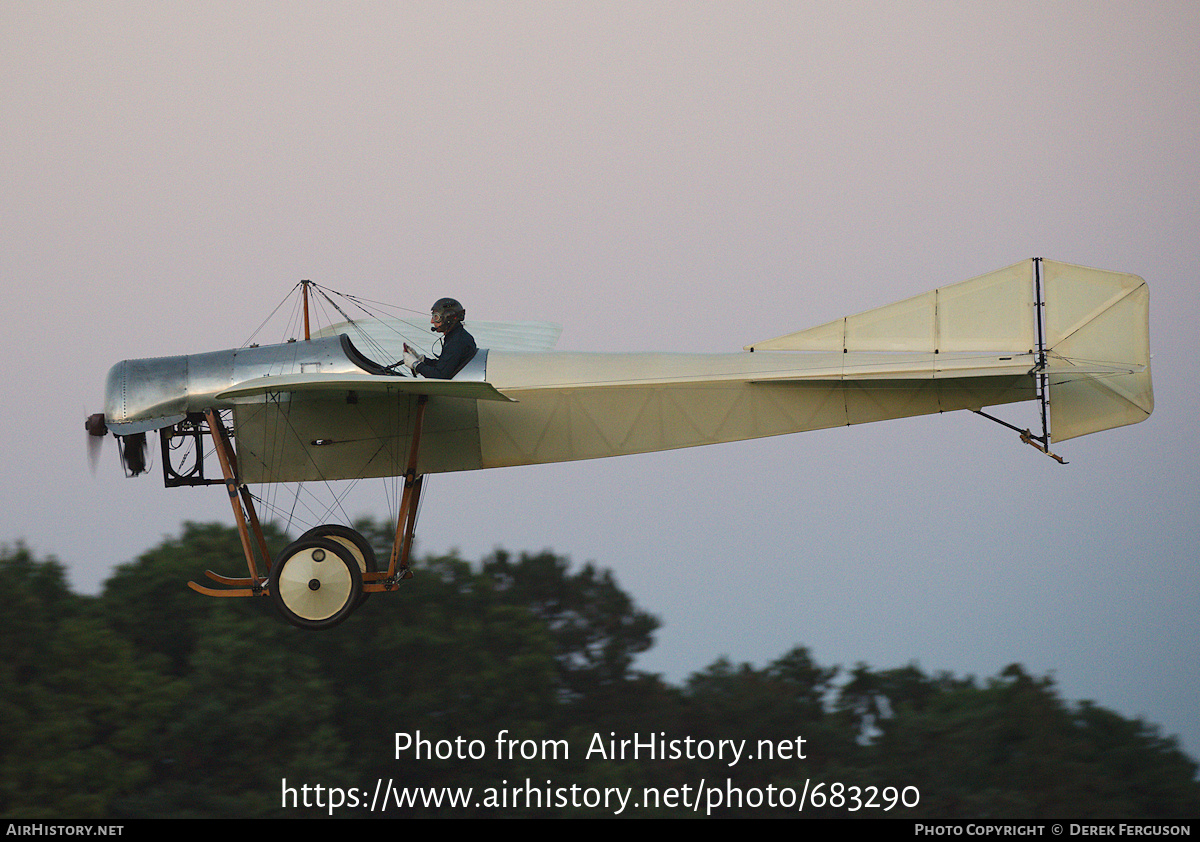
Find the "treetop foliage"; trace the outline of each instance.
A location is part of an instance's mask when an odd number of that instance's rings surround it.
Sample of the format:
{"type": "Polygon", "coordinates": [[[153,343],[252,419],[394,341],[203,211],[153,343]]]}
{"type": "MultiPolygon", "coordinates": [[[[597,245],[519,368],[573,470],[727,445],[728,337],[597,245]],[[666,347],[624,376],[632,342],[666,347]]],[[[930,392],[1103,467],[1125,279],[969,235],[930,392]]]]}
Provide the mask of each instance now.
{"type": "MultiPolygon", "coordinates": [[[[1087,702],[1072,705],[1061,698],[1051,678],[1030,675],[1017,663],[983,681],[917,669],[822,666],[800,645],[761,668],[720,657],[677,686],[635,668],[637,656],[650,648],[660,621],[636,606],[608,570],[572,564],[549,552],[514,555],[500,550],[475,565],[450,555],[418,561],[416,578],[399,594],[375,595],[337,629],[315,633],[292,628],[263,599],[205,599],[184,585],[206,568],[230,572],[242,555],[236,529],[188,522],[180,533],[116,570],[97,597],[74,595],[57,559],[38,559],[23,545],[0,548],[0,574],[10,586],[0,629],[0,815],[10,818],[266,817],[328,814],[322,807],[282,807],[281,781],[352,787],[379,780],[412,786],[493,788],[520,783],[665,789],[719,780],[741,788],[794,787],[812,783],[915,788],[920,800],[914,807],[854,812],[830,803],[818,809],[725,806],[715,815],[984,818],[1163,818],[1200,816],[1197,765],[1155,727],[1087,702]],[[728,757],[633,757],[614,749],[627,739],[738,741],[779,750],[731,765],[728,757]],[[487,751],[472,759],[396,752],[395,734],[418,735],[439,746],[475,741],[487,751]],[[501,753],[498,734],[539,751],[501,753]]],[[[387,817],[497,815],[497,810],[478,805],[393,807],[387,817]]],[[[502,811],[505,816],[599,815],[583,806],[518,804],[502,811]]],[[[355,525],[385,559],[390,551],[390,528],[366,521],[355,525]]],[[[678,812],[661,805],[628,814],[671,816],[678,812]]],[[[282,547],[287,536],[268,528],[268,541],[282,547]]]]}

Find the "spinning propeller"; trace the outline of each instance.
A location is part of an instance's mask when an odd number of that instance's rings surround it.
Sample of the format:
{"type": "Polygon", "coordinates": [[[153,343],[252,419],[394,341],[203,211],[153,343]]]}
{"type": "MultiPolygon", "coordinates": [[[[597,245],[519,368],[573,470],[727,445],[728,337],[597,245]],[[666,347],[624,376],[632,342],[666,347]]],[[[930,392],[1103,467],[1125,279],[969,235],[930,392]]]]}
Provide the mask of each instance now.
{"type": "Polygon", "coordinates": [[[103,413],[95,413],[88,416],[85,421],[85,429],[87,433],[88,457],[89,466],[92,473],[95,474],[100,453],[103,448],[103,440],[108,432],[103,413]]]}
{"type": "MultiPolygon", "coordinates": [[[[134,477],[146,471],[147,463],[147,441],[145,432],[118,437],[122,461],[129,474],[134,477]]],[[[103,442],[109,431],[103,413],[95,413],[88,416],[85,421],[85,429],[88,435],[89,466],[94,474],[103,442]]]]}

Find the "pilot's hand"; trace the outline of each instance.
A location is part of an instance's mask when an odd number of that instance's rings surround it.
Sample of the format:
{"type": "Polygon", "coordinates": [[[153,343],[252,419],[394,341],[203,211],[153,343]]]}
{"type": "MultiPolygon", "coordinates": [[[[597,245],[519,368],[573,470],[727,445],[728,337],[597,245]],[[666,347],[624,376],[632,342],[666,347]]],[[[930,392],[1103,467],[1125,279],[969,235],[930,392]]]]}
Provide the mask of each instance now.
{"type": "Polygon", "coordinates": [[[408,367],[415,372],[415,368],[419,363],[424,361],[424,356],[418,353],[405,342],[402,362],[408,367]]]}

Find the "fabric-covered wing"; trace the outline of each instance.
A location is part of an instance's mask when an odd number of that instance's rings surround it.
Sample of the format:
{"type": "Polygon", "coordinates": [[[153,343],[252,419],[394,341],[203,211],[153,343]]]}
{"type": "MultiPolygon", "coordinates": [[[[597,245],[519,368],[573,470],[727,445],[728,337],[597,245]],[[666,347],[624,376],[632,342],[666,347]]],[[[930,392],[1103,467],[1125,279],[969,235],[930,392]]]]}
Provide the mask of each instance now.
{"type": "Polygon", "coordinates": [[[445,381],[360,374],[310,375],[259,378],[220,393],[223,399],[237,398],[234,408],[234,427],[242,476],[246,482],[261,483],[351,479],[402,475],[406,468],[418,400],[422,395],[430,397],[423,425],[418,473],[468,470],[481,467],[477,402],[510,402],[486,381],[445,381]]]}

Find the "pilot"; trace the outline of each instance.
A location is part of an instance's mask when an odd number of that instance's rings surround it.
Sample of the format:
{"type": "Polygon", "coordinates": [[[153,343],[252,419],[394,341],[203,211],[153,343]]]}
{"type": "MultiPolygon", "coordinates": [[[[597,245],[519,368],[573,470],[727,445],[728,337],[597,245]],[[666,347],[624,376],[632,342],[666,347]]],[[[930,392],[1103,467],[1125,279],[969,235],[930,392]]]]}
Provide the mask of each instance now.
{"type": "Polygon", "coordinates": [[[463,326],[466,310],[457,300],[450,298],[441,298],[431,307],[431,330],[441,334],[442,346],[441,351],[436,357],[426,358],[405,343],[404,350],[404,363],[409,366],[415,375],[438,379],[451,379],[475,356],[477,348],[475,341],[463,326]]]}

